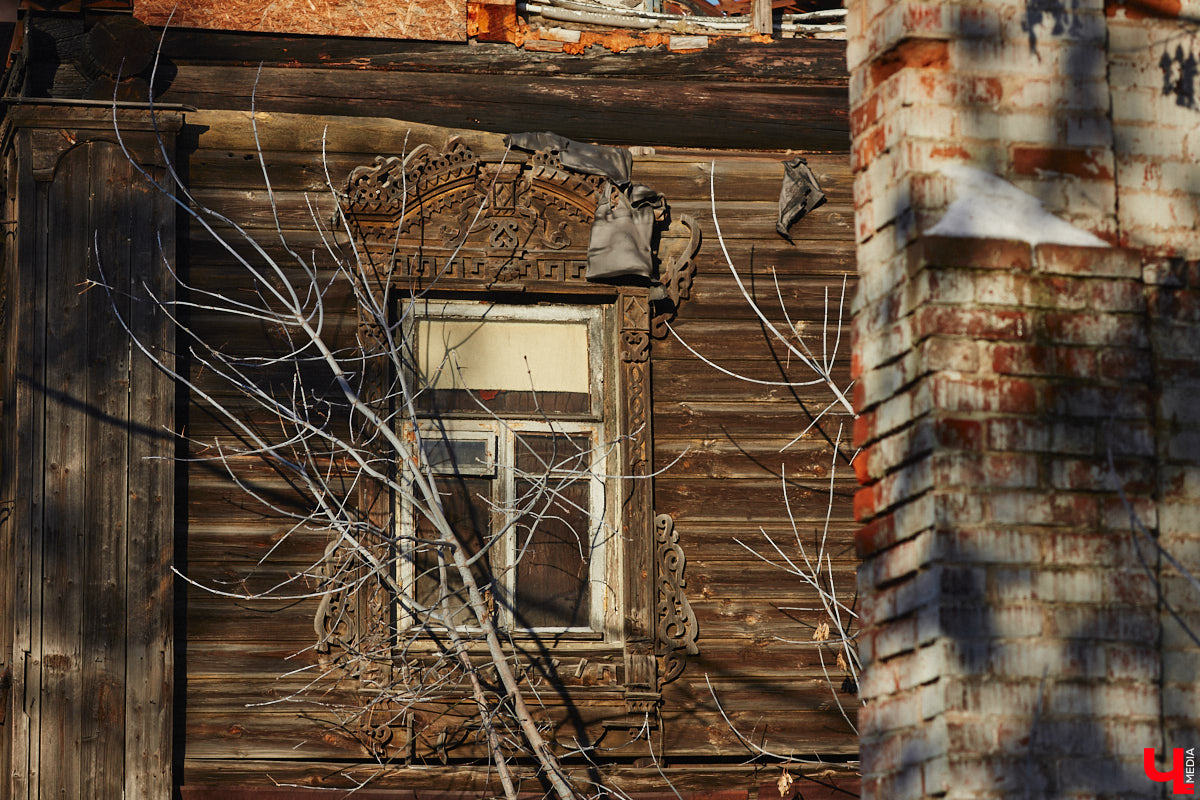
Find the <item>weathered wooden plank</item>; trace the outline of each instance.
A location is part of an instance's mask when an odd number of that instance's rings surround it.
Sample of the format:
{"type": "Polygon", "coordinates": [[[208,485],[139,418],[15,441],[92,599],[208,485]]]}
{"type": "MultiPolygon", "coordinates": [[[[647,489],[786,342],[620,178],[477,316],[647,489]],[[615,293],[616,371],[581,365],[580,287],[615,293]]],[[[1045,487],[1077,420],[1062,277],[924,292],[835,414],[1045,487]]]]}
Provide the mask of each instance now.
{"type": "Polygon", "coordinates": [[[46,279],[48,275],[49,205],[45,184],[36,185],[31,172],[32,147],[29,131],[20,131],[16,138],[16,158],[8,174],[19,191],[9,197],[20,200],[16,212],[24,223],[17,226],[17,259],[12,263],[15,269],[13,330],[21,332],[15,343],[17,376],[24,372],[26,379],[17,378],[12,416],[16,445],[14,506],[10,524],[14,535],[13,561],[15,566],[12,718],[12,797],[24,799],[36,796],[36,776],[40,774],[41,704],[37,702],[42,654],[40,627],[43,603],[42,580],[45,527],[42,477],[45,471],[45,381],[46,279]]]}
{"type": "MultiPolygon", "coordinates": [[[[739,224],[739,214],[757,224],[764,215],[772,218],[771,227],[763,232],[763,238],[775,237],[773,220],[783,174],[780,161],[787,159],[786,153],[774,153],[775,159],[723,157],[716,159],[706,151],[696,151],[692,159],[640,155],[634,159],[633,178],[663,194],[676,213],[691,213],[712,235],[709,174],[715,165],[718,218],[726,236],[739,224]],[[764,203],[764,208],[739,207],[744,203],[764,203]]],[[[189,157],[189,184],[194,187],[219,187],[228,190],[263,190],[267,179],[275,191],[329,193],[328,180],[339,190],[352,169],[370,163],[376,155],[403,155],[399,153],[381,152],[377,149],[360,152],[328,152],[321,154],[283,150],[201,149],[189,157]],[[268,178],[263,177],[264,163],[268,178]]],[[[827,195],[827,202],[792,229],[797,238],[837,236],[853,246],[846,219],[853,214],[849,165],[843,155],[814,154],[808,159],[827,195]]]]}
{"type": "MultiPolygon", "coordinates": [[[[799,434],[827,407],[832,406],[818,424],[832,441],[838,426],[828,415],[837,414],[843,421],[846,416],[839,401],[823,380],[815,383],[816,376],[789,353],[776,351],[775,360],[769,348],[742,347],[732,353],[721,345],[718,327],[713,325],[684,339],[707,363],[686,350],[675,338],[673,347],[667,340],[653,343],[663,357],[654,359],[656,410],[672,416],[669,429],[673,435],[691,420],[703,425],[711,424],[703,417],[709,414],[725,414],[716,424],[754,436],[756,431],[773,430],[791,434],[785,441],[799,434]],[[748,419],[744,425],[737,425],[728,415],[738,403],[745,405],[761,403],[764,419],[761,423],[748,419]],[[670,403],[679,403],[679,414],[670,409],[670,403]],[[793,421],[778,417],[791,412],[793,421]],[[727,411],[718,410],[717,405],[731,406],[727,411]]],[[[841,370],[834,371],[834,380],[838,385],[841,370]]],[[[755,344],[767,340],[760,334],[755,344]]],[[[843,361],[845,371],[850,366],[843,361]]]]}
{"type": "Polygon", "coordinates": [[[791,751],[799,756],[849,754],[858,753],[858,739],[835,707],[809,713],[794,713],[768,717],[760,710],[728,712],[728,720],[717,714],[691,713],[664,721],[663,749],[676,757],[707,758],[729,758],[737,754],[745,758],[751,757],[740,737],[730,728],[736,728],[740,735],[772,751],[791,751]]]}
{"type": "MultiPolygon", "coordinates": [[[[172,787],[173,649],[173,574],[175,458],[174,424],[175,387],[169,377],[140,355],[131,362],[130,381],[131,391],[130,416],[141,425],[130,444],[129,558],[127,696],[124,750],[126,762],[125,798],[149,799],[168,796],[172,787]]],[[[126,187],[128,213],[140,215],[140,224],[132,231],[130,272],[133,287],[144,287],[161,301],[169,304],[176,294],[173,279],[161,265],[175,260],[174,205],[172,199],[140,181],[126,187]]],[[[139,301],[131,306],[131,327],[170,368],[175,347],[173,322],[138,290],[139,301]]]]}
{"type": "MultiPolygon", "coordinates": [[[[6,722],[0,737],[0,793],[11,792],[14,750],[25,751],[13,741],[19,709],[24,717],[20,704],[14,700],[21,695],[11,689],[18,678],[14,675],[18,652],[14,646],[19,626],[16,617],[18,609],[26,605],[17,597],[30,578],[17,573],[17,555],[23,548],[15,539],[26,537],[14,526],[21,512],[22,501],[17,494],[19,481],[17,473],[23,472],[24,463],[13,424],[29,424],[30,420],[18,418],[17,392],[17,337],[27,335],[18,325],[18,320],[27,309],[20,299],[19,289],[22,285],[15,233],[4,236],[0,266],[0,291],[7,300],[0,327],[0,403],[8,422],[0,430],[0,457],[8,467],[0,471],[0,493],[8,499],[0,513],[0,677],[8,684],[0,709],[6,722]]],[[[6,159],[4,218],[16,220],[20,211],[17,202],[19,168],[10,152],[6,159]]]]}
{"type": "Polygon", "coordinates": [[[549,129],[571,138],[602,143],[826,151],[845,152],[848,142],[848,114],[843,87],[809,87],[718,81],[699,83],[667,79],[545,77],[529,83],[501,75],[428,74],[392,71],[335,71],[307,68],[266,67],[258,77],[253,69],[230,66],[182,65],[160,100],[211,109],[249,110],[252,92],[256,108],[269,112],[404,118],[430,125],[504,132],[549,129]],[[687,108],[687,125],[677,124],[679,108],[687,108]]]}
{"type": "MultiPolygon", "coordinates": [[[[202,147],[188,157],[188,173],[190,186],[210,186],[231,189],[260,189],[264,187],[263,163],[274,189],[288,191],[327,192],[329,180],[338,189],[352,169],[370,163],[375,155],[404,155],[400,152],[382,152],[377,149],[355,152],[327,151],[323,154],[291,150],[211,148],[207,132],[198,139],[202,147]]],[[[719,204],[729,201],[777,201],[783,174],[781,162],[789,157],[785,152],[766,153],[754,158],[714,155],[707,151],[694,151],[694,157],[647,155],[634,156],[632,177],[635,181],[649,185],[670,200],[707,201],[710,195],[709,174],[714,164],[716,169],[715,181],[719,204]]],[[[852,181],[846,156],[817,153],[807,157],[829,199],[827,206],[843,206],[849,197],[852,181]]],[[[711,217],[706,207],[698,219],[705,223],[711,217]]],[[[273,145],[272,139],[266,139],[264,148],[273,145]]]]}
{"type": "MultiPolygon", "coordinates": [[[[88,613],[82,615],[82,691],[79,702],[85,707],[81,736],[81,771],[90,795],[119,796],[124,789],[125,678],[126,554],[129,453],[128,449],[130,344],[105,291],[95,290],[83,294],[87,328],[86,398],[93,411],[87,415],[84,436],[88,446],[84,507],[89,511],[89,532],[82,555],[82,589],[88,613]]],[[[96,231],[97,250],[89,269],[102,268],[108,281],[116,288],[114,300],[122,305],[119,313],[129,315],[128,301],[121,302],[130,289],[130,246],[138,220],[121,196],[124,187],[133,184],[136,175],[117,147],[91,144],[88,182],[94,202],[85,231],[96,231]]]]}
{"type": "Polygon", "coordinates": [[[260,110],[253,117],[248,110],[208,107],[188,114],[188,125],[184,132],[198,149],[256,152],[259,146],[266,150],[305,153],[319,160],[321,152],[364,154],[367,165],[375,155],[402,155],[423,143],[441,149],[450,138],[458,137],[481,158],[498,157],[506,151],[501,134],[478,130],[424,123],[404,117],[377,114],[364,117],[338,112],[315,118],[307,114],[260,110]]]}
{"type": "MultiPolygon", "coordinates": [[[[721,680],[767,681],[784,685],[790,682],[824,678],[821,660],[831,675],[837,671],[834,644],[811,642],[813,625],[793,618],[795,614],[756,600],[723,599],[693,601],[700,625],[700,654],[688,659],[688,674],[708,675],[721,680]]],[[[241,708],[241,703],[254,703],[281,697],[324,674],[304,652],[296,654],[279,650],[264,653],[269,643],[206,642],[189,657],[189,692],[212,710],[241,708]]],[[[587,666],[611,662],[620,656],[611,649],[561,653],[559,672],[570,685],[583,685],[581,697],[609,699],[621,689],[600,687],[573,678],[580,655],[588,658],[587,666]]],[[[295,710],[294,706],[279,703],[268,710],[295,710]]],[[[319,697],[323,686],[318,683],[308,698],[319,697]]]]}
{"type": "MultiPolygon", "coordinates": [[[[699,348],[705,347],[727,358],[754,358],[770,360],[777,358],[800,369],[806,369],[800,358],[779,341],[777,334],[750,314],[731,316],[723,324],[720,320],[694,319],[685,314],[671,324],[674,334],[654,343],[656,359],[695,359],[694,355],[677,342],[681,338],[703,355],[708,355],[699,348]]],[[[827,357],[842,354],[848,359],[849,347],[848,319],[846,328],[842,333],[836,354],[832,347],[839,334],[833,325],[828,332],[827,357]]],[[[819,328],[806,344],[818,359],[822,357],[820,332],[819,328]]],[[[774,326],[780,335],[788,335],[780,323],[774,326]]],[[[805,329],[815,327],[803,317],[797,317],[806,321],[805,329]]]]}
{"type": "MultiPolygon", "coordinates": [[[[199,187],[192,190],[196,204],[221,213],[245,228],[275,230],[276,221],[284,229],[330,229],[337,202],[326,191],[307,192],[273,187],[276,205],[273,209],[266,188],[241,189],[199,187]]],[[[779,237],[775,232],[777,201],[765,200],[730,201],[720,198],[716,210],[722,237],[726,240],[760,240],[779,237]]],[[[826,204],[792,229],[793,238],[804,241],[802,247],[818,241],[838,243],[840,250],[852,251],[847,241],[852,234],[853,214],[849,204],[826,204]]],[[[721,263],[709,200],[668,197],[672,214],[677,217],[687,213],[700,222],[703,230],[708,233],[705,251],[714,263],[721,263]]]]}
{"type": "Polygon", "coordinates": [[[90,226],[88,185],[90,147],[75,148],[62,158],[49,189],[48,231],[53,231],[48,250],[46,400],[45,542],[41,590],[43,594],[40,711],[41,791],[72,798],[85,794],[81,781],[82,673],[83,654],[79,628],[84,611],[84,562],[89,515],[86,505],[85,482],[88,448],[84,407],[77,400],[86,397],[87,329],[86,304],[76,288],[88,278],[90,226]]]}
{"type": "Polygon", "coordinates": [[[244,708],[217,713],[189,713],[186,718],[185,741],[185,757],[189,759],[204,758],[349,758],[362,759],[370,757],[363,745],[344,733],[333,730],[334,720],[325,715],[324,721],[310,718],[303,712],[292,711],[275,714],[260,713],[248,714],[244,708]]]}
{"type": "MultiPolygon", "coordinates": [[[[723,187],[717,186],[716,218],[722,238],[763,240],[778,237],[776,230],[778,199],[734,200],[723,195],[723,187]]],[[[792,238],[799,240],[820,239],[845,243],[853,234],[853,212],[849,197],[829,192],[830,201],[813,211],[791,229],[792,238]]],[[[708,235],[708,244],[713,247],[718,246],[711,201],[703,195],[695,199],[690,195],[667,197],[673,215],[689,214],[699,221],[708,235]]]]}
{"type": "Polygon", "coordinates": [[[806,152],[802,150],[720,151],[661,147],[647,153],[640,150],[634,161],[634,179],[654,186],[670,196],[707,199],[711,196],[710,175],[715,164],[716,172],[712,183],[716,186],[718,200],[777,200],[783,176],[782,162],[798,155],[805,158],[820,182],[823,190],[831,188],[850,189],[853,180],[848,159],[841,153],[806,152]],[[731,196],[729,192],[741,192],[731,196]]]}
{"type": "Polygon", "coordinates": [[[215,596],[200,588],[187,594],[187,627],[190,646],[195,647],[204,641],[253,642],[261,641],[267,633],[276,644],[289,643],[296,652],[315,643],[316,637],[313,628],[313,619],[317,610],[315,601],[299,605],[294,601],[245,601],[215,596]]]}
{"type": "MultiPolygon", "coordinates": [[[[710,561],[694,558],[687,564],[688,593],[701,598],[738,598],[744,600],[758,599],[767,607],[782,604],[808,609],[818,609],[822,607],[817,591],[794,576],[789,575],[777,566],[759,561],[734,562],[726,561],[710,561]]],[[[855,586],[854,565],[843,562],[834,566],[833,580],[852,594],[855,586]]],[[[812,619],[824,612],[813,612],[812,619]]]]}
{"type": "MultiPolygon", "coordinates": [[[[349,784],[346,765],[338,762],[304,761],[290,763],[267,759],[236,761],[192,759],[185,763],[184,798],[192,800],[189,792],[196,791],[195,800],[247,800],[252,797],[273,800],[298,800],[305,795],[290,796],[282,793],[290,790],[265,785],[263,776],[268,774],[283,782],[302,786],[330,788],[349,784]],[[211,788],[219,781],[228,786],[256,788],[240,790],[246,794],[216,794],[222,790],[211,788]]],[[[601,766],[601,772],[637,800],[643,800],[642,792],[650,793],[645,800],[669,800],[674,797],[668,787],[684,792],[691,791],[716,794],[714,788],[757,787],[765,775],[761,764],[710,762],[702,764],[659,765],[660,769],[630,766],[601,766]]],[[[409,766],[397,763],[381,767],[372,766],[377,777],[371,788],[356,791],[353,797],[376,800],[468,800],[479,791],[486,791],[487,773],[474,775],[458,764],[409,766]],[[453,791],[462,791],[464,796],[454,796],[453,791]],[[425,790],[436,793],[425,798],[425,790]]],[[[858,796],[856,774],[833,761],[818,768],[793,768],[792,772],[799,784],[802,800],[845,800],[858,796]],[[844,787],[838,792],[832,785],[844,787]]],[[[758,793],[765,800],[778,800],[777,791],[773,796],[766,785],[758,793]]],[[[778,776],[773,771],[765,774],[772,780],[778,776]]],[[[706,795],[693,800],[710,800],[706,795]]]]}
{"type": "MultiPolygon", "coordinates": [[[[749,521],[768,516],[776,518],[782,517],[783,501],[780,484],[776,481],[740,480],[691,480],[660,477],[655,483],[655,507],[661,512],[671,513],[678,518],[684,516],[702,518],[743,519],[749,521]]],[[[790,484],[788,494],[793,507],[824,508],[827,501],[827,487],[790,484]]],[[[838,492],[835,502],[850,503],[851,493],[838,492]]]]}
{"type": "Polygon", "coordinates": [[[675,526],[681,537],[681,546],[689,557],[701,554],[710,561],[726,560],[739,561],[748,557],[748,550],[736,542],[743,542],[755,552],[775,556],[767,536],[792,557],[800,558],[797,535],[810,557],[820,549],[822,536],[826,541],[825,550],[835,561],[843,560],[850,564],[857,564],[857,559],[853,551],[853,535],[860,525],[853,520],[848,508],[840,507],[826,529],[823,509],[795,509],[795,527],[783,512],[779,517],[756,520],[751,526],[744,523],[706,519],[681,518],[675,526]],[[816,512],[805,516],[804,511],[816,512]]]}
{"type": "Polygon", "coordinates": [[[329,534],[317,532],[310,533],[305,531],[290,532],[288,526],[275,526],[260,521],[241,524],[215,523],[209,514],[197,514],[195,522],[189,523],[188,562],[193,566],[207,562],[254,564],[265,558],[272,563],[313,563],[322,555],[329,540],[329,534]]]}
{"type": "Polygon", "coordinates": [[[409,41],[250,35],[174,28],[167,31],[162,52],[176,63],[225,63],[255,67],[261,63],[284,66],[317,65],[336,68],[522,76],[559,75],[656,77],[704,81],[720,76],[732,80],[826,86],[845,85],[845,42],[814,39],[775,40],[766,45],[730,38],[714,40],[706,49],[680,54],[662,49],[638,49],[615,54],[598,48],[581,55],[529,51],[502,44],[473,42],[468,46],[409,41]]]}
{"type": "MultiPolygon", "coordinates": [[[[232,684],[228,677],[213,679],[189,678],[186,714],[225,714],[235,718],[252,719],[261,715],[291,715],[306,711],[310,717],[321,718],[332,709],[352,709],[366,705],[376,698],[372,693],[358,693],[335,675],[322,682],[316,682],[319,673],[297,676],[282,673],[275,675],[245,675],[232,684]]],[[[451,717],[474,717],[478,712],[465,681],[457,690],[449,686],[419,701],[414,700],[412,708],[421,711],[427,720],[444,712],[444,706],[452,706],[451,717]]],[[[598,686],[576,683],[569,684],[571,703],[581,708],[595,706],[609,707],[623,702],[624,688],[616,685],[598,686]]],[[[557,689],[544,682],[538,687],[538,694],[529,693],[530,702],[549,708],[562,708],[566,703],[557,689]]]]}
{"type": "MultiPolygon", "coordinates": [[[[696,439],[670,439],[660,435],[655,441],[655,462],[665,474],[707,478],[795,478],[804,480],[826,478],[830,470],[832,448],[795,446],[780,453],[781,442],[779,437],[765,441],[727,437],[696,439]]],[[[805,445],[813,440],[806,437],[805,445]]]]}
{"type": "MultiPolygon", "coordinates": [[[[778,275],[786,292],[788,274],[830,287],[832,311],[837,312],[833,302],[840,292],[844,276],[851,276],[851,286],[856,263],[853,245],[835,238],[805,238],[797,233],[795,243],[789,243],[777,236],[753,240],[729,239],[727,247],[744,285],[772,316],[778,316],[775,285],[772,270],[778,275]]],[[[697,273],[692,292],[712,291],[731,298],[741,298],[717,242],[711,235],[711,222],[700,224],[708,237],[696,258],[697,273]]],[[[188,245],[196,265],[217,274],[238,275],[228,253],[205,233],[194,229],[188,245]]],[[[322,269],[331,263],[311,225],[282,231],[288,243],[308,258],[316,247],[315,262],[322,269]]],[[[277,242],[279,234],[273,227],[260,227],[247,230],[278,263],[287,266],[290,262],[277,242]]],[[[817,320],[823,316],[820,306],[810,308],[788,308],[795,315],[817,320]]],[[[212,275],[201,272],[195,277],[205,289],[215,288],[212,275]]],[[[743,302],[731,304],[734,311],[740,313],[743,302]]],[[[683,313],[688,314],[690,300],[683,304],[683,313]]],[[[266,224],[273,226],[273,221],[259,213],[266,224]]],[[[254,204],[243,197],[238,203],[244,205],[254,204]]],[[[299,212],[291,212],[298,218],[309,219],[299,212]]],[[[852,290],[847,290],[847,304],[852,296],[852,290]]]]}
{"type": "MultiPolygon", "coordinates": [[[[759,440],[773,439],[780,448],[803,431],[811,421],[796,398],[776,394],[774,402],[748,400],[739,398],[731,388],[717,396],[697,396],[699,392],[667,392],[654,409],[656,423],[660,425],[660,435],[665,439],[699,439],[716,438],[720,441],[735,443],[744,439],[759,440]],[[734,397],[728,402],[723,399],[726,394],[734,397]]],[[[832,410],[795,446],[804,447],[833,447],[838,424],[846,425],[844,434],[848,434],[851,420],[847,414],[837,414],[832,410]]],[[[694,372],[696,381],[713,372],[707,365],[690,362],[668,361],[655,363],[657,388],[667,380],[663,373],[670,373],[672,385],[683,383],[676,376],[694,372]]],[[[818,392],[801,396],[801,401],[808,403],[833,402],[818,392]]],[[[756,365],[762,368],[758,375],[769,375],[769,365],[756,365]]],[[[753,364],[742,364],[741,371],[754,374],[749,368],[753,364]]],[[[814,410],[819,412],[824,404],[814,410]]]]}

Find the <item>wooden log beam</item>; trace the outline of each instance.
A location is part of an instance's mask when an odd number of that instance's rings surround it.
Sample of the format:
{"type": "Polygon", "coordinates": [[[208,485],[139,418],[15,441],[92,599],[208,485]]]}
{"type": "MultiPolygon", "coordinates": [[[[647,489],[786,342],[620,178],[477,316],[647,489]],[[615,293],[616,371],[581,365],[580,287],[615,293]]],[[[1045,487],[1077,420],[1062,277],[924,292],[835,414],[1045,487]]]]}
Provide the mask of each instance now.
{"type": "MultiPolygon", "coordinates": [[[[307,68],[264,68],[255,87],[255,70],[243,67],[180,65],[178,75],[159,100],[210,109],[249,110],[252,94],[258,111],[337,116],[388,117],[441,126],[501,132],[550,129],[571,138],[602,143],[844,152],[848,145],[848,114],[844,90],[774,85],[623,78],[547,77],[522,82],[506,75],[472,75],[371,70],[348,71],[307,68]]],[[[319,128],[323,121],[315,117],[310,123],[319,128]]]]}
{"type": "Polygon", "coordinates": [[[163,55],[176,65],[286,66],[465,74],[488,74],[515,77],[553,76],[622,77],[700,81],[722,80],[842,88],[848,87],[844,41],[812,39],[786,39],[764,44],[730,37],[712,40],[706,49],[683,53],[644,48],[615,53],[595,47],[581,55],[527,51],[508,44],[477,43],[466,45],[408,41],[275,36],[223,32],[171,29],[164,38],[163,55]]]}

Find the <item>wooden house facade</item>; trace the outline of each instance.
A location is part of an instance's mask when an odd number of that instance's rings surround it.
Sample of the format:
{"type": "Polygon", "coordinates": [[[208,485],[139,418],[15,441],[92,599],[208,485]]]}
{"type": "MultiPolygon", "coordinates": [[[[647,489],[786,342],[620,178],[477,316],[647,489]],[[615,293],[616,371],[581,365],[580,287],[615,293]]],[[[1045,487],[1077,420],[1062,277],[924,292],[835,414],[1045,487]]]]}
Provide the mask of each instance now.
{"type": "MultiPolygon", "coordinates": [[[[504,625],[532,716],[575,780],[611,785],[633,797],[812,798],[856,795],[856,685],[829,632],[819,593],[782,567],[802,542],[850,610],[856,607],[848,416],[828,387],[794,352],[802,339],[840,387],[849,383],[849,340],[839,330],[855,259],[843,41],[718,39],[700,50],[546,52],[505,43],[424,41],[169,29],[158,45],[124,14],[28,12],[5,82],[4,498],[0,577],[4,797],[293,798],[360,786],[363,797],[491,797],[503,793],[466,688],[448,689],[403,709],[373,689],[423,665],[421,644],[353,668],[338,652],[374,631],[388,642],[405,611],[385,596],[334,619],[320,568],[337,549],[329,529],[295,523],[310,495],[253,449],[253,437],[280,426],[217,376],[196,342],[216,343],[249,359],[287,353],[291,340],[260,318],[216,313],[203,298],[262,299],[248,267],[266,259],[303,284],[296,254],[319,276],[331,276],[329,241],[387,269],[391,313],[416,300],[511,321],[577,323],[589,347],[582,389],[562,378],[563,411],[518,409],[493,426],[490,441],[560,419],[575,436],[602,429],[614,445],[598,480],[614,492],[584,510],[609,517],[617,535],[587,579],[604,585],[584,615],[545,624],[567,634],[523,640],[516,610],[504,625]],[[655,232],[652,279],[587,280],[589,234],[607,183],[547,150],[508,147],[504,134],[547,130],[576,141],[629,149],[633,179],[666,199],[655,232]],[[827,200],[780,236],[776,231],[785,160],[805,158],[827,200]]],[[[332,284],[323,298],[323,332],[335,350],[367,348],[373,334],[351,287],[332,284]]],[[[403,503],[375,496],[363,515],[400,534],[403,503]]],[[[548,788],[517,758],[521,794],[540,797],[548,788]]],[[[482,429],[468,407],[459,427],[482,429]]]]}

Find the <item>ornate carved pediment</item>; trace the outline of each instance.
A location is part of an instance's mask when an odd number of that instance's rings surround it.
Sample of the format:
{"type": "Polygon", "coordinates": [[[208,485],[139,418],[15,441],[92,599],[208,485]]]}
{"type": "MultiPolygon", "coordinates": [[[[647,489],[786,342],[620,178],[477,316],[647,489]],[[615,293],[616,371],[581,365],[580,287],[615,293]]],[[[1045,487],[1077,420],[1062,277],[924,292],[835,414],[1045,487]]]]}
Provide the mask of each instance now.
{"type": "MultiPolygon", "coordinates": [[[[605,183],[601,176],[582,174],[563,167],[555,152],[535,151],[527,160],[483,161],[458,138],[451,138],[441,152],[424,143],[405,157],[377,157],[374,164],[357,168],[350,174],[342,209],[378,272],[423,287],[437,281],[446,288],[539,289],[571,284],[586,285],[588,247],[596,206],[605,183]]],[[[652,330],[656,338],[665,335],[665,324],[688,296],[695,271],[694,257],[700,245],[700,225],[688,215],[661,227],[656,261],[659,277],[652,330]]]]}
{"type": "Polygon", "coordinates": [[[489,162],[480,160],[462,141],[454,137],[440,153],[428,145],[419,146],[405,158],[377,158],[375,164],[352,171],[343,208],[379,267],[394,262],[393,276],[444,281],[469,281],[483,284],[584,282],[590,230],[603,178],[566,171],[554,154],[538,152],[526,162],[512,161],[489,162]]]}

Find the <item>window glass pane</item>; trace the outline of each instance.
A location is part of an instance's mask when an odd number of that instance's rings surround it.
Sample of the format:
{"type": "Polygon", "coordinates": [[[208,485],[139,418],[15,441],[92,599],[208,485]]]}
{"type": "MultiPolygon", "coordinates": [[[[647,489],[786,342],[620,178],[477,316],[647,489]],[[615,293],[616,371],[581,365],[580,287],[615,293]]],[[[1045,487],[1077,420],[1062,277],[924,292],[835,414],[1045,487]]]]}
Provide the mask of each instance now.
{"type": "Polygon", "coordinates": [[[516,487],[519,500],[528,510],[518,518],[517,529],[516,603],[516,627],[532,628],[588,627],[590,620],[590,590],[589,495],[587,478],[564,483],[551,477],[549,481],[540,485],[532,481],[518,481],[516,487]]]}
{"type": "Polygon", "coordinates": [[[495,437],[473,438],[456,436],[452,438],[446,437],[436,431],[422,433],[421,449],[424,460],[435,473],[450,474],[494,474],[495,468],[492,443],[495,437]]]}
{"type": "Polygon", "coordinates": [[[591,438],[588,434],[522,433],[515,442],[518,479],[515,483],[516,503],[523,513],[517,518],[516,613],[518,626],[531,628],[588,627],[590,622],[590,490],[591,438]]]}
{"type": "MultiPolygon", "coordinates": [[[[430,543],[439,540],[439,535],[428,519],[418,514],[414,524],[420,543],[416,545],[413,559],[416,578],[416,595],[418,602],[426,606],[434,606],[446,595],[452,616],[458,626],[473,627],[478,622],[467,607],[468,597],[450,552],[446,553],[446,579],[444,585],[440,578],[437,551],[430,543]]],[[[456,536],[468,553],[476,553],[488,542],[491,514],[489,504],[493,481],[486,478],[456,476],[439,478],[437,484],[442,496],[443,510],[456,536]]],[[[473,568],[474,578],[482,591],[491,585],[490,558],[493,554],[490,550],[488,556],[480,559],[473,568]]]]}
{"type": "Polygon", "coordinates": [[[589,387],[587,323],[423,319],[418,322],[418,367],[431,387],[439,389],[507,390],[588,393],[589,387]]]}
{"type": "Polygon", "coordinates": [[[588,322],[530,322],[499,320],[458,320],[424,319],[417,322],[417,367],[424,385],[419,397],[421,408],[436,413],[484,413],[533,415],[544,414],[588,414],[591,410],[588,322]]]}
{"type": "Polygon", "coordinates": [[[515,449],[517,473],[537,475],[549,471],[572,472],[578,473],[590,471],[592,457],[592,441],[589,433],[566,434],[561,432],[535,433],[522,432],[516,436],[515,449]]]}

